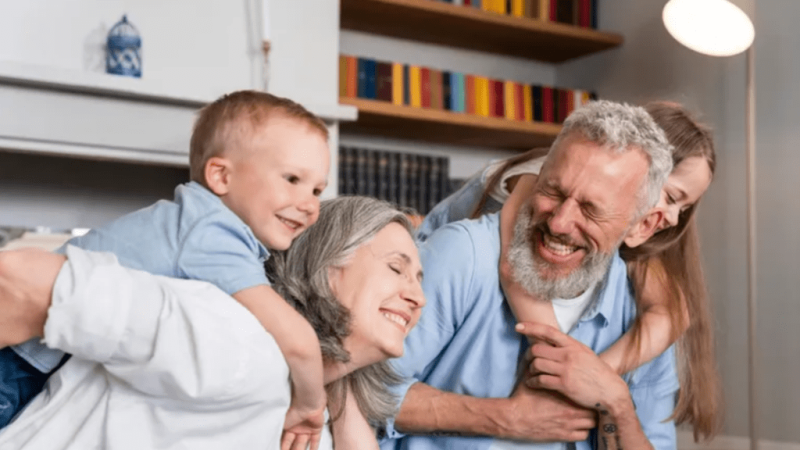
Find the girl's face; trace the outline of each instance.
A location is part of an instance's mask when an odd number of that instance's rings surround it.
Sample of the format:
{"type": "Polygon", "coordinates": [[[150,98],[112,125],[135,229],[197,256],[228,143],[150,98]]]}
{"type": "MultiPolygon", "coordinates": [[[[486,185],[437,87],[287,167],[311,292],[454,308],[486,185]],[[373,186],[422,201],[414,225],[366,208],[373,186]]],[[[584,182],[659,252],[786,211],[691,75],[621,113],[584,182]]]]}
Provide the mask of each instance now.
{"type": "Polygon", "coordinates": [[[663,219],[659,224],[656,231],[660,231],[677,225],[679,221],[679,215],[698,201],[708,188],[712,179],[712,174],[706,159],[700,156],[692,156],[685,159],[674,168],[662,190],[660,202],[654,208],[663,212],[663,219]]]}

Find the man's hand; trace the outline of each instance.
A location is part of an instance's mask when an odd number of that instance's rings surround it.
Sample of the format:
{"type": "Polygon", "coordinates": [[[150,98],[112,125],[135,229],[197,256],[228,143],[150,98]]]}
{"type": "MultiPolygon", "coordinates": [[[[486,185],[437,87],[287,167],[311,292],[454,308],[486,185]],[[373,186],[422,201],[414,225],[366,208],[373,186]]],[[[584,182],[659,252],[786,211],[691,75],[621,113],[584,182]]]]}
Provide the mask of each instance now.
{"type": "Polygon", "coordinates": [[[526,323],[517,325],[517,331],[537,341],[531,348],[532,361],[529,367],[530,378],[525,381],[530,388],[546,389],[559,392],[579,405],[597,410],[605,410],[621,403],[629,402],[630,397],[627,385],[616,372],[589,348],[571,337],[549,326],[532,323],[526,323]]]}
{"type": "Polygon", "coordinates": [[[33,338],[42,336],[48,309],[51,303],[52,291],[55,280],[66,258],[63,256],[36,249],[22,249],[0,252],[0,324],[0,348],[21,343],[33,338]]]}
{"type": "Polygon", "coordinates": [[[521,382],[509,398],[512,404],[507,413],[512,415],[505,438],[529,441],[546,442],[581,441],[586,439],[590,430],[596,427],[596,415],[594,411],[579,406],[557,393],[541,390],[532,389],[521,382]]]}

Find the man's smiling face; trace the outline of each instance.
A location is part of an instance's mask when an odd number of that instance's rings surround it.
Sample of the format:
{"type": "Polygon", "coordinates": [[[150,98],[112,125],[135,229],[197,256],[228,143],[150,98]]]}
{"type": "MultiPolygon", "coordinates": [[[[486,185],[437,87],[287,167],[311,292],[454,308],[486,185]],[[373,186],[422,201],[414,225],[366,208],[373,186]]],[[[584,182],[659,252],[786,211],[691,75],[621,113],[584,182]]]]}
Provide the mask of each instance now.
{"type": "Polygon", "coordinates": [[[619,245],[634,221],[640,194],[648,169],[648,160],[642,151],[634,149],[619,153],[583,139],[579,134],[564,139],[548,158],[542,170],[528,207],[522,207],[518,217],[509,258],[515,269],[515,278],[534,295],[564,298],[573,298],[602,277],[613,253],[619,245]]]}

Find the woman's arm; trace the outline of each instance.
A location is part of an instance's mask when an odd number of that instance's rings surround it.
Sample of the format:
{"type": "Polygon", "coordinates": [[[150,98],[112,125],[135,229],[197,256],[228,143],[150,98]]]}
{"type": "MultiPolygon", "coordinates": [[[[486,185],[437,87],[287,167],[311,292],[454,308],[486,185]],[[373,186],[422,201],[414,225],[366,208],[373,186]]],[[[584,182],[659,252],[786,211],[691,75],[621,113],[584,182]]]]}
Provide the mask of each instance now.
{"type": "Polygon", "coordinates": [[[23,249],[0,252],[0,324],[0,347],[18,344],[42,335],[56,277],[65,261],[65,257],[37,249],[23,249]]]}
{"type": "MultiPolygon", "coordinates": [[[[360,450],[378,450],[379,446],[375,435],[375,431],[371,428],[358,406],[357,402],[350,389],[348,389],[343,410],[341,416],[332,423],[332,429],[334,449],[360,450]]],[[[339,410],[339,406],[332,404],[330,410],[332,415],[339,410]]]]}
{"type": "Polygon", "coordinates": [[[628,372],[653,359],[664,352],[688,328],[690,321],[685,300],[681,292],[672,287],[665,269],[658,259],[653,258],[646,262],[637,262],[629,263],[629,267],[636,264],[647,264],[647,270],[630,270],[630,276],[634,278],[634,286],[641,286],[640,291],[636,293],[639,310],[636,324],[606,351],[600,357],[620,374],[628,372]],[[679,308],[679,314],[670,313],[671,308],[679,308]],[[643,275],[645,280],[635,280],[643,275]]]}

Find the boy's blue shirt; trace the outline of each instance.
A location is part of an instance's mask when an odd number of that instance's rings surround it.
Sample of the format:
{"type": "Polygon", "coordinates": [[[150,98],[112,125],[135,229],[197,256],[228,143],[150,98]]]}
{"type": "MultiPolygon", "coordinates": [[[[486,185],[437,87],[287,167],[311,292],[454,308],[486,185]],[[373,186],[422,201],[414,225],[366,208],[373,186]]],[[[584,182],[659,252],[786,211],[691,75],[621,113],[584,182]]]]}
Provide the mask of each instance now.
{"type": "MultiPolygon", "coordinates": [[[[210,282],[229,294],[254,286],[270,284],[265,274],[264,263],[269,257],[269,251],[255,236],[250,227],[224,205],[220,198],[195,181],[176,187],[174,200],[161,200],[150,206],[126,215],[83,236],[74,238],[67,243],[87,250],[110,252],[115,254],[123,266],[164,276],[210,282]]],[[[36,338],[14,347],[15,352],[39,370],[46,373],[53,369],[63,357],[63,352],[47,348],[36,338]]]]}

